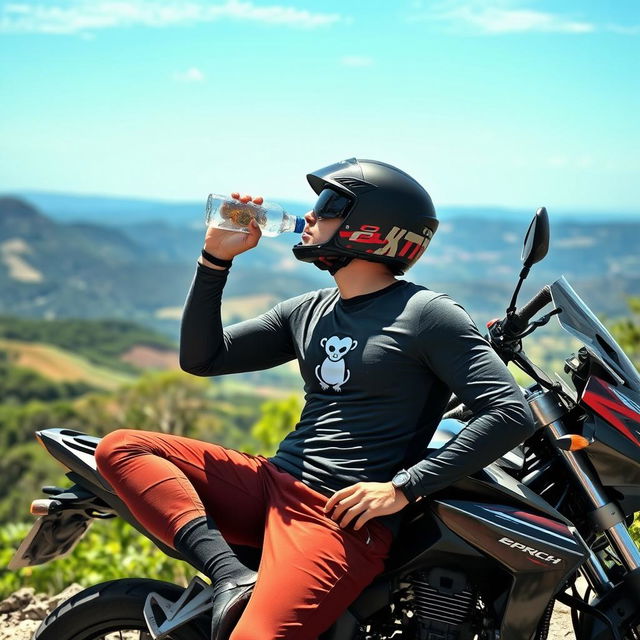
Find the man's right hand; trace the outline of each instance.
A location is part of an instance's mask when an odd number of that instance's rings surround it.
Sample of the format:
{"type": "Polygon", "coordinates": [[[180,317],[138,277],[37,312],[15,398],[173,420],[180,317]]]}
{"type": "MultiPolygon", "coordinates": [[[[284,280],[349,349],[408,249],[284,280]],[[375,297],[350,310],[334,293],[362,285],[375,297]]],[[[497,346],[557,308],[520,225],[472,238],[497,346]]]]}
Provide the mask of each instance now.
{"type": "MultiPolygon", "coordinates": [[[[251,220],[249,227],[249,233],[231,231],[211,226],[207,229],[205,240],[204,248],[207,252],[220,259],[225,260],[231,260],[237,255],[255,247],[259,242],[262,232],[255,220],[251,220]]],[[[233,192],[231,197],[245,203],[252,201],[255,204],[259,205],[263,203],[263,198],[259,197],[253,198],[249,195],[240,196],[239,192],[233,192]]],[[[199,260],[207,266],[215,267],[203,258],[199,260]]]]}

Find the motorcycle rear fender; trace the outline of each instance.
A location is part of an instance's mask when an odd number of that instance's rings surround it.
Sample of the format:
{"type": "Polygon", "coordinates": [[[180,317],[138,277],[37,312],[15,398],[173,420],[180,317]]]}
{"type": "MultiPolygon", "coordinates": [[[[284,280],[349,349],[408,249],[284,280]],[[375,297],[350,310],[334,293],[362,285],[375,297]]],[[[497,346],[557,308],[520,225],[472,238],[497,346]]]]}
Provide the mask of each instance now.
{"type": "MultiPolygon", "coordinates": [[[[121,517],[146,537],[153,541],[156,546],[167,555],[177,559],[186,560],[181,554],[148,531],[135,517],[109,484],[100,474],[96,467],[95,452],[100,438],[70,429],[51,428],[36,432],[37,437],[46,450],[70,470],[66,475],[71,481],[95,495],[121,517]]],[[[245,546],[232,544],[231,547],[245,565],[257,570],[260,559],[260,550],[245,546]]],[[[57,556],[52,556],[42,562],[47,562],[57,556]]]]}
{"type": "Polygon", "coordinates": [[[67,429],[52,428],[36,432],[39,441],[52,456],[71,470],[66,475],[71,481],[92,492],[132,526],[152,541],[166,554],[171,557],[184,560],[178,552],[153,535],[137,521],[126,505],[117,495],[109,484],[98,472],[95,460],[95,450],[100,439],[78,431],[67,429]]]}

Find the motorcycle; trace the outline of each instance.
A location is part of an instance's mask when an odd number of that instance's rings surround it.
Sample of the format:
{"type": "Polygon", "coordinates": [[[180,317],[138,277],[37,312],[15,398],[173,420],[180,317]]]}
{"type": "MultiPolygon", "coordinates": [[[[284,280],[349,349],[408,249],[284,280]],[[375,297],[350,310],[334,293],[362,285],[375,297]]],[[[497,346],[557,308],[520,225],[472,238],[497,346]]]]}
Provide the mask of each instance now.
{"type": "MultiPolygon", "coordinates": [[[[537,210],[524,239],[521,274],[505,317],[488,323],[487,339],[505,363],[514,363],[534,381],[522,391],[531,408],[537,429],[525,442],[479,472],[405,508],[402,526],[383,570],[319,640],[385,640],[396,638],[419,640],[545,640],[556,601],[568,605],[577,640],[640,639],[640,554],[629,532],[636,511],[640,510],[640,377],[632,362],[563,276],[543,289],[518,310],[515,301],[531,266],[546,257],[550,225],[545,207],[537,210]],[[522,340],[553,318],[584,346],[565,360],[567,378],[551,377],[526,357],[522,340]],[[532,319],[550,303],[554,309],[537,319],[532,319]]],[[[141,639],[201,640],[210,638],[211,586],[196,576],[187,588],[153,579],[129,578],[91,586],[62,604],[44,620],[33,640],[94,640],[127,630],[141,639]]],[[[48,499],[33,500],[31,512],[40,516],[8,565],[12,569],[45,563],[70,552],[95,520],[121,516],[173,558],[181,556],[144,529],[97,471],[94,454],[99,438],[69,429],[45,429],[35,435],[48,452],[67,467],[71,487],[42,487],[48,499]]],[[[453,397],[429,448],[441,447],[469,418],[468,411],[453,397]]],[[[259,550],[234,547],[242,561],[257,570],[259,550]]]]}

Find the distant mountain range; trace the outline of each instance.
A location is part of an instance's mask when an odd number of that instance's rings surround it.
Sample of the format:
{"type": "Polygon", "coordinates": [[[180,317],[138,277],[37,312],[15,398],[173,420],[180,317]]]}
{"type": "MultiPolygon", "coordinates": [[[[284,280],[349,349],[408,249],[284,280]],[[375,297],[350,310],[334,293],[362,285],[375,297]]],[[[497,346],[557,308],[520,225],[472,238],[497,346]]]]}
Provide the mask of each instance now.
{"type": "MultiPolygon", "coordinates": [[[[186,202],[85,195],[31,191],[23,191],[11,195],[26,200],[50,217],[61,222],[73,222],[77,221],[92,222],[105,225],[114,225],[163,220],[169,223],[199,227],[203,218],[204,205],[207,194],[203,194],[201,201],[186,202]]],[[[532,203],[531,209],[522,209],[502,207],[445,205],[437,207],[438,214],[444,220],[462,217],[513,221],[518,220],[528,220],[538,206],[546,205],[553,220],[557,222],[570,220],[575,222],[590,221],[598,222],[611,221],[640,221],[640,210],[631,212],[568,210],[556,211],[545,202],[532,203]]],[[[308,211],[313,203],[311,197],[308,202],[282,200],[278,201],[286,210],[295,215],[301,215],[308,211]]]]}
{"type": "MultiPolygon", "coordinates": [[[[180,313],[204,238],[203,206],[32,193],[26,198],[0,197],[0,313],[48,317],[126,318],[151,325],[175,337],[180,313]]],[[[407,278],[436,290],[448,292],[471,312],[478,324],[504,312],[517,278],[522,241],[533,212],[502,211],[483,209],[459,209],[458,215],[441,213],[441,225],[424,258],[408,273],[407,278]]],[[[551,243],[548,257],[534,267],[521,295],[520,304],[541,285],[565,275],[595,312],[615,316],[626,312],[626,295],[640,295],[640,219],[612,221],[603,216],[585,221],[557,220],[551,211],[551,243]]],[[[234,307],[234,319],[257,313],[261,307],[313,288],[334,286],[329,275],[294,259],[290,249],[297,239],[291,234],[263,239],[257,248],[235,260],[224,297],[234,307]]],[[[293,213],[302,214],[308,207],[300,203],[281,203],[293,213]]]]}

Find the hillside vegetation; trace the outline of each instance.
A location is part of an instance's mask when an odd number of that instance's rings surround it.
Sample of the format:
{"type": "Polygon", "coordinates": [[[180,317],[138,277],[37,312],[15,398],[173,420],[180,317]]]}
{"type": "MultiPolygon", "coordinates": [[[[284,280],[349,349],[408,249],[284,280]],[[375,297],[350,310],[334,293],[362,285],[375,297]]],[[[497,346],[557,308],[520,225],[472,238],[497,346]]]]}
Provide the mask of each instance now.
{"type": "Polygon", "coordinates": [[[97,522],[71,555],[40,567],[28,568],[15,572],[4,569],[34,521],[28,510],[32,499],[45,497],[40,488],[45,485],[70,486],[64,468],[40,446],[34,437],[36,430],[65,427],[100,437],[117,428],[138,428],[197,438],[254,453],[271,454],[283,435],[295,425],[301,409],[301,397],[284,389],[253,388],[235,378],[210,380],[192,376],[178,370],[146,371],[134,368],[126,375],[119,360],[121,352],[130,353],[134,345],[170,346],[170,342],[130,323],[23,319],[13,317],[0,320],[3,338],[0,344],[0,545],[0,599],[25,584],[52,594],[75,580],[87,586],[106,579],[130,575],[149,576],[181,583],[196,572],[185,563],[167,557],[148,540],[122,521],[97,522]],[[79,382],[61,381],[59,374],[44,375],[31,368],[16,364],[16,355],[31,348],[42,356],[45,348],[63,358],[52,363],[62,366],[64,358],[72,358],[94,368],[95,385],[89,384],[86,376],[79,382]],[[25,342],[28,337],[61,345],[65,347],[25,342]],[[121,376],[121,383],[114,385],[99,377],[102,373],[109,379],[121,376]],[[116,368],[93,365],[89,358],[116,368]],[[73,339],[75,331],[80,337],[76,344],[73,339]]]}
{"type": "Polygon", "coordinates": [[[3,345],[7,346],[7,341],[16,341],[22,343],[44,343],[57,346],[82,356],[92,363],[113,369],[130,373],[134,370],[130,364],[122,360],[121,356],[135,346],[143,345],[165,350],[175,349],[176,345],[168,337],[134,323],[122,320],[109,320],[55,319],[47,320],[27,318],[6,315],[0,317],[0,340],[4,339],[3,345]]]}
{"type": "MultiPolygon", "coordinates": [[[[36,317],[122,318],[149,325],[176,339],[181,309],[193,276],[203,238],[202,211],[199,207],[146,206],[138,210],[154,223],[134,217],[132,225],[123,211],[109,216],[94,214],[93,222],[69,222],[65,215],[54,220],[24,199],[0,197],[0,312],[36,317]],[[94,222],[109,219],[109,227],[94,222]]],[[[447,292],[464,306],[479,324],[504,312],[520,269],[519,256],[530,216],[520,212],[469,208],[465,211],[450,209],[439,212],[441,224],[426,254],[408,274],[408,279],[437,291],[447,292]]],[[[535,267],[523,290],[523,301],[540,287],[564,274],[584,299],[598,312],[621,317],[626,311],[626,297],[640,294],[640,220],[617,220],[594,216],[586,222],[557,219],[550,208],[551,238],[549,255],[535,267]]],[[[257,248],[237,258],[226,285],[224,300],[229,302],[229,309],[223,309],[226,321],[236,321],[277,301],[317,288],[335,286],[327,273],[295,260],[290,247],[299,240],[293,233],[274,238],[263,238],[257,248]]],[[[104,204],[113,213],[114,202],[104,204]]]]}
{"type": "MultiPolygon", "coordinates": [[[[103,230],[93,225],[60,225],[19,202],[3,209],[0,200],[0,308],[13,312],[0,318],[0,565],[5,566],[35,519],[29,513],[30,501],[42,497],[42,485],[69,486],[64,469],[33,439],[35,430],[59,427],[75,429],[100,437],[117,428],[147,429],[206,440],[248,452],[269,455],[298,420],[302,402],[296,362],[268,371],[206,380],[183,373],[170,364],[176,350],[175,340],[130,320],[146,322],[153,317],[172,336],[192,274],[197,250],[179,265],[172,255],[152,252],[153,237],[140,244],[124,229],[103,230]],[[165,308],[167,318],[156,316],[165,308]]],[[[410,279],[428,278],[432,288],[455,294],[452,283],[482,329],[485,320],[503,312],[515,283],[521,234],[506,222],[457,224],[442,227],[443,244],[410,279]]],[[[580,265],[593,247],[583,228],[568,227],[557,236],[564,254],[537,265],[534,271],[542,281],[562,264],[583,281],[578,290],[597,314],[608,312],[612,329],[631,357],[640,358],[640,301],[627,308],[625,293],[640,283],[637,225],[607,231],[603,225],[591,231],[602,245],[580,275],[580,265]]],[[[126,575],[150,576],[182,583],[195,572],[184,563],[168,558],[122,521],[96,522],[71,556],[40,567],[13,572],[0,569],[0,597],[25,584],[53,594],[74,580],[86,585],[126,575]]],[[[249,257],[245,265],[234,265],[224,299],[231,302],[223,311],[227,322],[260,312],[267,304],[318,285],[320,273],[311,266],[295,264],[295,270],[286,271],[287,239],[249,257]],[[298,269],[314,276],[296,276],[298,269]]],[[[537,364],[558,370],[573,347],[553,321],[524,345],[537,364]]],[[[166,241],[191,242],[178,230],[156,230],[166,241]]],[[[521,305],[538,285],[530,279],[520,298],[521,305]]]]}

